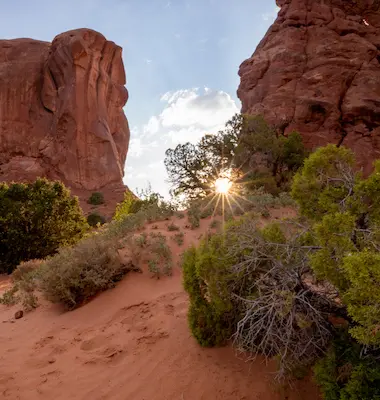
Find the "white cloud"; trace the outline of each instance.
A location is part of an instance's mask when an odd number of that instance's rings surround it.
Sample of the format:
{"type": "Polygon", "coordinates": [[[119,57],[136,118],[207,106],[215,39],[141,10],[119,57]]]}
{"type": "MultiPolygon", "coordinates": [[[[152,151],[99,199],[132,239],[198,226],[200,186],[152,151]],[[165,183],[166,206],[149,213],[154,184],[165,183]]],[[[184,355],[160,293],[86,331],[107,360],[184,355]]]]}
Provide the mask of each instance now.
{"type": "Polygon", "coordinates": [[[151,136],[157,133],[160,127],[160,121],[156,116],[152,116],[146,125],[144,125],[143,130],[144,134],[151,136]]]}
{"type": "Polygon", "coordinates": [[[278,13],[279,12],[281,8],[276,6],[273,10],[273,11],[268,13],[262,14],[262,19],[265,21],[269,21],[273,22],[277,17],[278,13]]]}
{"type": "Polygon", "coordinates": [[[164,164],[165,152],[169,147],[174,148],[177,144],[188,142],[195,143],[207,133],[211,134],[216,133],[223,128],[226,122],[239,111],[235,102],[228,93],[221,91],[216,91],[206,87],[201,90],[197,88],[167,92],[161,96],[162,110],[159,114],[150,118],[145,125],[138,127],[133,127],[131,131],[130,149],[128,153],[125,182],[132,190],[137,187],[141,188],[147,186],[147,181],[151,183],[153,190],[158,191],[168,197],[169,188],[166,182],[167,177],[164,164]]]}
{"type": "Polygon", "coordinates": [[[144,140],[144,136],[140,137],[133,137],[131,136],[128,153],[128,157],[129,156],[133,158],[139,158],[145,154],[147,150],[158,147],[159,144],[156,140],[148,142],[149,141],[144,140]]]}
{"type": "Polygon", "coordinates": [[[230,95],[222,91],[213,91],[206,87],[201,94],[198,89],[183,90],[172,93],[167,93],[160,99],[167,102],[167,106],[162,112],[160,116],[161,122],[163,127],[188,127],[197,126],[209,129],[214,127],[223,125],[232,115],[238,112],[238,108],[230,95]]]}

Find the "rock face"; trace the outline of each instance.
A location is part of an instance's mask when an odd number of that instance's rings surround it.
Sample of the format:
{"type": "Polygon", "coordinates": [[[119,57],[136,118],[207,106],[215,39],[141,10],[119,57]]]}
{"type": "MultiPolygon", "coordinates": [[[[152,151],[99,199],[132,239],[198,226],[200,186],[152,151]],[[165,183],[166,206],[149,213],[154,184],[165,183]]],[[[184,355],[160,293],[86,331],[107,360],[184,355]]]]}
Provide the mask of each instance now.
{"type": "Polygon", "coordinates": [[[129,142],[129,128],[123,109],[128,97],[124,67],[121,56],[122,49],[97,32],[87,29],[80,29],[61,34],[50,43],[28,39],[0,40],[0,181],[21,181],[34,179],[38,176],[61,180],[70,187],[86,190],[95,190],[122,186],[123,170],[129,142]]]}
{"type": "Polygon", "coordinates": [[[302,135],[306,146],[312,148],[330,143],[342,144],[354,150],[360,165],[367,174],[371,170],[373,160],[380,157],[380,0],[277,0],[277,4],[281,9],[276,20],[259,45],[252,57],[242,63],[239,72],[241,79],[238,95],[242,102],[242,112],[252,114],[261,114],[271,123],[276,125],[280,132],[287,133],[297,129],[302,135]]]}

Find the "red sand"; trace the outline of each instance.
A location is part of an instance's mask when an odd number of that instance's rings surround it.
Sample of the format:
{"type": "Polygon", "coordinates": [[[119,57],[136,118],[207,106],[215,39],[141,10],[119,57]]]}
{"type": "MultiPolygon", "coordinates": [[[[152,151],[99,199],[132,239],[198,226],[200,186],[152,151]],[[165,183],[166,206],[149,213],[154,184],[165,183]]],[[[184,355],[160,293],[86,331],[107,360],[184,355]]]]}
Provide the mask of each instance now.
{"type": "MultiPolygon", "coordinates": [[[[237,358],[231,348],[202,349],[192,337],[187,324],[188,298],[182,287],[180,270],[175,267],[174,276],[158,280],[151,279],[148,272],[130,274],[115,288],[99,295],[91,302],[72,312],[65,312],[58,307],[45,302],[36,310],[15,321],[13,317],[19,306],[9,308],[0,304],[0,397],[6,399],[87,400],[225,400],[229,399],[246,400],[254,399],[263,400],[317,400],[319,396],[314,385],[309,379],[298,383],[290,390],[280,389],[272,380],[273,365],[269,367],[259,360],[251,364],[237,358]]],[[[194,231],[183,229],[186,235],[184,246],[179,247],[169,238],[177,262],[183,249],[192,242],[198,241],[200,234],[209,228],[210,220],[203,220],[200,228],[194,231]]],[[[166,232],[165,223],[156,224],[161,232],[173,236],[176,232],[166,232]]],[[[184,226],[187,220],[175,220],[176,224],[184,226]]],[[[1,278],[0,287],[4,287],[6,280],[1,278]]]]}

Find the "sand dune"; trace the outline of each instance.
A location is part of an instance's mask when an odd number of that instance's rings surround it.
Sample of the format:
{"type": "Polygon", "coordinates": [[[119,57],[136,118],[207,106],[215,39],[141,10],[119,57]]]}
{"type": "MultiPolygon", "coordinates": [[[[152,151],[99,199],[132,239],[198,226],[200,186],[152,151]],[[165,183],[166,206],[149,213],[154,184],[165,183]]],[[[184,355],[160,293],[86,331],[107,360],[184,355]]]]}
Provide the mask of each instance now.
{"type": "MultiPolygon", "coordinates": [[[[296,384],[290,392],[280,388],[272,380],[273,365],[267,366],[260,360],[250,364],[237,358],[231,348],[203,349],[193,340],[187,325],[188,298],[182,287],[180,270],[176,267],[173,276],[157,280],[151,278],[148,272],[130,274],[115,288],[103,293],[77,310],[65,312],[59,307],[45,302],[36,310],[15,321],[13,315],[20,308],[0,305],[0,397],[6,399],[45,400],[102,400],[106,399],[125,400],[209,400],[245,399],[276,400],[284,399],[301,400],[318,399],[318,393],[311,381],[307,380],[296,384]]],[[[203,220],[200,228],[193,231],[186,229],[185,246],[198,240],[200,235],[209,226],[210,220],[203,220]]],[[[173,251],[178,262],[181,250],[172,242],[173,251]]],[[[6,279],[1,279],[0,285],[3,289],[7,284],[6,279]]],[[[159,230],[165,231],[165,223],[160,223],[159,230]]],[[[184,226],[186,221],[175,221],[184,226]]]]}

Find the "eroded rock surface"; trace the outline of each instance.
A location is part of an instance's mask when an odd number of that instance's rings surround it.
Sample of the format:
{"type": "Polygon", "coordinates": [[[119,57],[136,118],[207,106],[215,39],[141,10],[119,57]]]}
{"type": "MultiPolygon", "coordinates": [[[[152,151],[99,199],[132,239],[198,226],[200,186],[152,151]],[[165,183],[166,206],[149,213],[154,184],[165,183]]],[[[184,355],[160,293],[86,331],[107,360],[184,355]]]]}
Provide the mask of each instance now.
{"type": "Polygon", "coordinates": [[[380,157],[380,0],[277,0],[277,4],[281,7],[278,17],[261,42],[252,57],[242,63],[239,72],[241,79],[238,95],[242,102],[242,113],[262,114],[284,134],[297,129],[302,135],[307,146],[312,148],[329,143],[342,144],[354,150],[360,165],[368,173],[371,169],[373,160],[380,157]]]}
{"type": "Polygon", "coordinates": [[[129,128],[123,109],[128,97],[124,67],[121,55],[122,49],[99,33],[88,29],[79,29],[58,35],[51,43],[27,39],[0,40],[0,181],[17,181],[32,180],[39,176],[62,180],[68,186],[89,191],[122,186],[123,170],[129,142],[129,128]]]}

